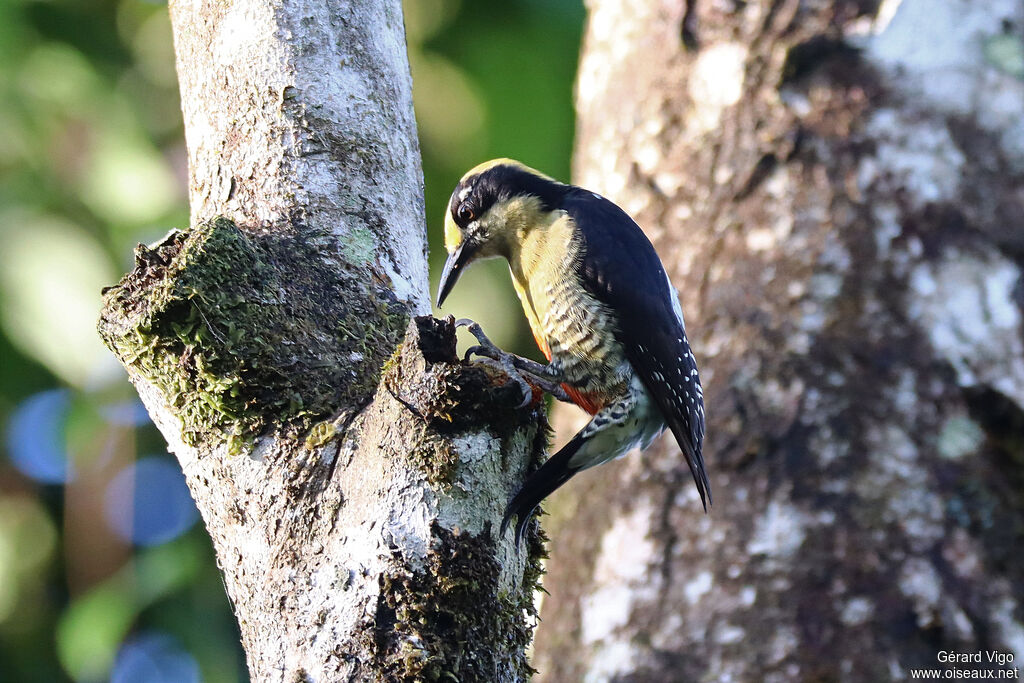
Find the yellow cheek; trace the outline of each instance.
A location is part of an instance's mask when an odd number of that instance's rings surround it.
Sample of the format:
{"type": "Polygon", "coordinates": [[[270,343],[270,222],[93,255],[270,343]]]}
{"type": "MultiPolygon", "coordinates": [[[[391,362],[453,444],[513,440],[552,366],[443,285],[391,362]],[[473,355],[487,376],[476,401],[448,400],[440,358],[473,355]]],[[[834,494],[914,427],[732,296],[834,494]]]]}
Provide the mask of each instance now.
{"type": "Polygon", "coordinates": [[[444,235],[445,241],[445,247],[448,252],[452,252],[462,243],[462,234],[449,213],[445,217],[444,235]]]}

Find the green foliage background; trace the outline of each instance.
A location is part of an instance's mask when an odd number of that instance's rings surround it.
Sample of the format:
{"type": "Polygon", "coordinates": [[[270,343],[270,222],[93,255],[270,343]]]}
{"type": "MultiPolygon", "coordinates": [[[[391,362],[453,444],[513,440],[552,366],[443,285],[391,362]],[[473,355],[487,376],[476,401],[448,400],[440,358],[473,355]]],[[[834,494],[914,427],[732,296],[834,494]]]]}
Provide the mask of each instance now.
{"type": "MultiPolygon", "coordinates": [[[[132,266],[132,247],[187,225],[185,153],[167,7],[138,0],[3,0],[0,4],[0,312],[0,596],[0,682],[124,680],[125,643],[159,635],[178,659],[154,659],[147,680],[245,681],[244,655],[202,524],[162,541],[133,544],[112,524],[112,482],[142,458],[172,461],[154,427],[140,414],[133,390],[94,332],[101,290],[132,266]],[[55,477],[35,476],[24,458],[41,454],[59,458],[55,477]],[[28,407],[45,404],[49,408],[38,415],[28,407]],[[169,660],[186,668],[166,669],[169,660]]],[[[571,95],[584,13],[578,1],[485,3],[451,0],[406,0],[407,29],[423,155],[433,286],[445,254],[440,244],[441,217],[451,188],[466,169],[487,158],[510,155],[557,177],[568,179],[573,120],[571,95]]],[[[478,319],[500,345],[526,349],[528,336],[503,267],[496,262],[474,268],[455,291],[443,311],[478,319]]]]}

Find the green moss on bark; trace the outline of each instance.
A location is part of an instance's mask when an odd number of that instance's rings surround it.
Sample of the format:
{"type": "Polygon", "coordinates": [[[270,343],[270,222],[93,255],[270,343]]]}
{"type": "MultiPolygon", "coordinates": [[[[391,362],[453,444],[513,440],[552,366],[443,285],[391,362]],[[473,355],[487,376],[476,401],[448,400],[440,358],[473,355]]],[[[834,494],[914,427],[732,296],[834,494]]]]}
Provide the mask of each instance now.
{"type": "Polygon", "coordinates": [[[227,219],[217,219],[188,233],[174,232],[158,245],[136,249],[136,268],[106,293],[98,331],[123,364],[157,387],[181,420],[183,439],[191,445],[210,438],[227,442],[233,452],[272,426],[298,434],[344,407],[365,403],[376,389],[382,364],[400,342],[409,314],[386,287],[350,272],[339,258],[337,244],[327,237],[316,243],[283,233],[249,234],[227,219]]]}
{"type": "Polygon", "coordinates": [[[495,548],[488,529],[479,535],[449,531],[436,524],[433,528],[434,546],[427,555],[424,570],[409,572],[399,560],[391,572],[382,575],[372,650],[376,657],[375,667],[381,681],[492,681],[498,672],[509,672],[514,680],[527,681],[534,672],[524,654],[532,635],[533,583],[524,583],[521,598],[502,595],[499,589],[500,566],[495,558],[495,548]],[[493,649],[476,648],[473,643],[494,643],[500,646],[493,649]]]}

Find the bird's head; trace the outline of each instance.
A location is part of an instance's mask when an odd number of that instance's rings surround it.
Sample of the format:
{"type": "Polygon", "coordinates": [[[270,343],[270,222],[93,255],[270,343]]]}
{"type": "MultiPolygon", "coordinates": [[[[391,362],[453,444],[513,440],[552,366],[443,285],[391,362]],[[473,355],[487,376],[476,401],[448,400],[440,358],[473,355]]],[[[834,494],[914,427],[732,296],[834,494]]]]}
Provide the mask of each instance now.
{"type": "Polygon", "coordinates": [[[462,177],[452,194],[446,210],[444,236],[448,257],[441,276],[438,294],[438,307],[443,302],[464,270],[474,261],[497,256],[508,256],[512,245],[522,237],[522,232],[544,223],[557,211],[561,199],[569,187],[517,161],[502,158],[489,161],[475,167],[462,177]]]}

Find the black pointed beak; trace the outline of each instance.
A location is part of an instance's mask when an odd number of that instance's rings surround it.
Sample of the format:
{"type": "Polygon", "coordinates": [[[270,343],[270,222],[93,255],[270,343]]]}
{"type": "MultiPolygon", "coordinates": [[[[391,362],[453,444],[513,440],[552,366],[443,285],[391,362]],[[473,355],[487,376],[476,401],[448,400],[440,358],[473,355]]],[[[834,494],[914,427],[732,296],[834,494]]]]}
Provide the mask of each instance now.
{"type": "Polygon", "coordinates": [[[442,306],[444,301],[452,289],[476,250],[473,246],[464,241],[455,251],[449,254],[441,275],[437,297],[438,307],[442,306]]]}

